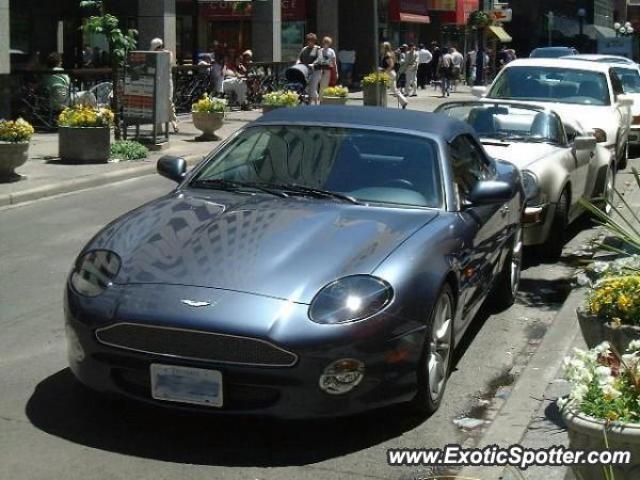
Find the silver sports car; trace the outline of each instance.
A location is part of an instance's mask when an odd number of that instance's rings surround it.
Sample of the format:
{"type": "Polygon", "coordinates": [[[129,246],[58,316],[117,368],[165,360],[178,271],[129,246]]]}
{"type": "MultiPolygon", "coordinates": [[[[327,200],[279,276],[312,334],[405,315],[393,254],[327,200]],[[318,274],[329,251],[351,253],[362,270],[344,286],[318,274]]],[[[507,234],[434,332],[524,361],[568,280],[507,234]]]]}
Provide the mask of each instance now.
{"type": "MultiPolygon", "coordinates": [[[[610,151],[597,143],[595,137],[581,126],[579,122],[566,117],[562,119],[554,112],[544,107],[526,104],[483,100],[484,101],[452,102],[441,105],[437,111],[459,120],[465,121],[474,127],[488,153],[494,157],[510,162],[522,170],[523,183],[528,199],[523,221],[525,245],[544,245],[543,252],[551,258],[559,256],[562,250],[568,225],[584,212],[579,202],[580,198],[595,199],[612,197],[615,177],[615,161],[610,151]]],[[[601,201],[603,206],[609,205],[601,201]]]]}
{"type": "Polygon", "coordinates": [[[512,303],[518,287],[522,249],[520,221],[525,202],[519,171],[510,163],[489,158],[470,126],[442,115],[356,107],[304,107],[273,111],[238,132],[187,175],[184,159],[172,157],[159,160],[159,173],[179,183],[173,191],[117,219],[96,235],[80,253],[69,276],[65,297],[66,327],[70,367],[78,380],[94,389],[161,405],[234,414],[257,414],[291,418],[342,415],[406,401],[421,412],[433,412],[442,400],[454,347],[489,294],[502,306],[512,303]]]}

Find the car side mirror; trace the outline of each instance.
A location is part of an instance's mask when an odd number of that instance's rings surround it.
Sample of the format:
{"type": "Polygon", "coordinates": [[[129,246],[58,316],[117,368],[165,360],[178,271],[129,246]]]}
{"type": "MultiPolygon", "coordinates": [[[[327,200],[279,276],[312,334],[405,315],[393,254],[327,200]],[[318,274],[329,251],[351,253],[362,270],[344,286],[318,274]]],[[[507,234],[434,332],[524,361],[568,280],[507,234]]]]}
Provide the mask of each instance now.
{"type": "Polygon", "coordinates": [[[595,149],[597,142],[595,136],[577,136],[574,140],[574,145],[576,150],[591,150],[595,149]]]}
{"type": "Polygon", "coordinates": [[[628,95],[622,94],[617,96],[617,100],[619,105],[623,107],[629,107],[633,106],[634,102],[634,98],[628,95]]]}
{"type": "Polygon", "coordinates": [[[492,204],[503,203],[509,200],[513,197],[513,188],[509,183],[501,181],[488,180],[484,181],[479,181],[474,187],[468,196],[468,200],[473,206],[488,205],[492,204]]]}
{"type": "Polygon", "coordinates": [[[184,179],[187,169],[187,164],[185,158],[167,155],[159,158],[157,165],[157,172],[162,176],[179,183],[184,179]]]}
{"type": "Polygon", "coordinates": [[[487,87],[483,86],[473,86],[471,90],[471,94],[475,97],[479,98],[484,97],[487,93],[487,87]]]}

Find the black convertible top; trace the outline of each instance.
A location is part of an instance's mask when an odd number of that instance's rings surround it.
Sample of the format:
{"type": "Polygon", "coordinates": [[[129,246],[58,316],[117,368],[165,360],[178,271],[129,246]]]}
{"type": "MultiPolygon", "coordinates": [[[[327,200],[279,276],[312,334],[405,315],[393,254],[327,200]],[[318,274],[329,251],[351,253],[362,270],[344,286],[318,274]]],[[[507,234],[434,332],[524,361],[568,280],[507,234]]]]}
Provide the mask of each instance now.
{"type": "Polygon", "coordinates": [[[402,129],[409,131],[431,134],[440,137],[447,142],[460,134],[467,133],[476,137],[476,133],[467,123],[456,120],[444,114],[376,107],[344,106],[303,106],[294,108],[279,108],[267,113],[251,123],[253,125],[310,123],[315,125],[336,126],[354,125],[402,129]]]}

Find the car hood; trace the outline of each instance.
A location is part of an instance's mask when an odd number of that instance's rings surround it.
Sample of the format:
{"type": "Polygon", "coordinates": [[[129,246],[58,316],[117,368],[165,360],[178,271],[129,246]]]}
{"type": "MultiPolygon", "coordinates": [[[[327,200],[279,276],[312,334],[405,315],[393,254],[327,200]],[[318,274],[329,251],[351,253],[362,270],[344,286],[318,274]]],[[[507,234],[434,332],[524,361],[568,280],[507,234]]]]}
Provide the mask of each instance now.
{"type": "Polygon", "coordinates": [[[122,267],[114,282],[120,284],[166,284],[210,287],[280,298],[302,303],[309,303],[321,287],[338,278],[349,275],[371,273],[395,249],[406,239],[437,216],[438,211],[363,206],[299,197],[282,198],[221,192],[205,195],[177,192],[152,202],[124,216],[106,228],[87,248],[107,248],[119,254],[122,260],[122,267]]]}
{"type": "Polygon", "coordinates": [[[495,158],[507,161],[522,169],[526,168],[533,163],[559,151],[560,147],[554,145],[542,143],[537,143],[515,142],[505,143],[494,141],[487,139],[482,139],[483,146],[489,155],[495,158]]]}

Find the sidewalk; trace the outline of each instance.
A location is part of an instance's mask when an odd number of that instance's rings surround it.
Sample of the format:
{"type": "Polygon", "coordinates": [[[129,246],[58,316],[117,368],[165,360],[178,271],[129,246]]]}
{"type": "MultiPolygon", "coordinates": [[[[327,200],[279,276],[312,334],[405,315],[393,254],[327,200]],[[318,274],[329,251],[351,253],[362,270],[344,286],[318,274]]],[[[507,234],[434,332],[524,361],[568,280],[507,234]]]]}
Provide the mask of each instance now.
{"type": "MultiPolygon", "coordinates": [[[[577,306],[584,301],[585,290],[577,288],[569,295],[537,350],[518,377],[512,390],[477,446],[482,447],[496,444],[502,447],[518,444],[526,448],[548,448],[554,446],[569,446],[568,435],[559,410],[556,405],[556,399],[569,394],[569,384],[564,380],[561,365],[563,359],[574,348],[586,348],[579,328],[575,311],[577,306]]],[[[467,468],[462,471],[463,478],[480,478],[488,480],[575,480],[574,476],[570,468],[549,467],[531,467],[524,471],[494,467],[481,467],[479,468],[467,468]]],[[[625,193],[625,198],[632,208],[640,211],[640,193],[631,173],[631,166],[640,169],[640,158],[630,160],[628,169],[619,173],[616,182],[617,188],[625,193]]]]}
{"type": "MultiPolygon", "coordinates": [[[[193,139],[201,133],[194,128],[190,115],[181,115],[180,120],[180,133],[170,135],[170,146],[166,150],[151,152],[148,158],[144,160],[115,163],[89,164],[63,164],[58,157],[57,133],[38,133],[32,138],[28,162],[16,171],[24,178],[14,183],[0,183],[0,207],[17,204],[51,196],[99,186],[154,173],[157,160],[164,155],[175,155],[184,157],[190,166],[194,165],[219,144],[219,142],[197,142],[193,139]]],[[[459,100],[470,98],[468,87],[461,86],[458,92],[445,99],[439,97],[439,92],[430,87],[419,91],[419,96],[410,98],[409,109],[431,111],[438,105],[447,100],[459,100]]],[[[248,112],[236,111],[229,113],[222,129],[216,133],[222,138],[226,138],[240,128],[261,115],[260,109],[248,112]]],[[[357,92],[349,95],[349,105],[362,105],[362,92],[357,92]]],[[[398,108],[397,102],[390,95],[389,100],[389,108],[398,108]]]]}

